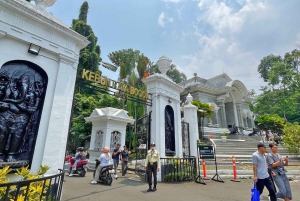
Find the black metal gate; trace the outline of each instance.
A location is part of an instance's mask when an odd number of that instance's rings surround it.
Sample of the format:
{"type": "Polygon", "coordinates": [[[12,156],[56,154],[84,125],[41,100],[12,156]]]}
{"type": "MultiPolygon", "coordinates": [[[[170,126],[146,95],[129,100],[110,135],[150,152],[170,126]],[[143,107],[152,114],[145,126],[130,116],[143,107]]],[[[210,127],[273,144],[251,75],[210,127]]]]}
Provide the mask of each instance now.
{"type": "Polygon", "coordinates": [[[149,120],[149,116],[147,115],[145,115],[138,119],[137,118],[136,127],[135,139],[136,141],[136,158],[135,173],[141,177],[142,179],[146,181],[146,173],[144,169],[145,163],[145,161],[149,145],[149,127],[150,125],[149,120]]]}
{"type": "Polygon", "coordinates": [[[185,122],[181,122],[182,126],[182,145],[183,153],[183,157],[187,157],[190,156],[190,147],[189,130],[189,123],[185,122]]]}

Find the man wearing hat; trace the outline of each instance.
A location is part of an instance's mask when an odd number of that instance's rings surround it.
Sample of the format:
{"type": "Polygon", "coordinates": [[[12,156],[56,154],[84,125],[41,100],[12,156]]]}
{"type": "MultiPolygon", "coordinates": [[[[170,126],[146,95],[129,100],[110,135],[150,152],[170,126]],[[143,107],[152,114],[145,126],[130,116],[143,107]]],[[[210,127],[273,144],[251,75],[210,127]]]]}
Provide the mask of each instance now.
{"type": "Polygon", "coordinates": [[[271,178],[268,172],[268,167],[265,154],[266,152],[266,148],[264,144],[265,143],[260,142],[257,146],[258,150],[252,154],[253,171],[254,175],[253,179],[256,184],[257,189],[258,189],[261,195],[265,186],[268,189],[270,198],[271,201],[275,201],[277,200],[276,197],[274,186],[272,182],[271,178]]]}
{"type": "Polygon", "coordinates": [[[147,192],[153,191],[156,191],[157,179],[157,172],[159,171],[160,167],[160,156],[158,151],[156,150],[155,149],[155,144],[151,142],[150,149],[147,153],[146,159],[145,162],[145,170],[147,170],[148,178],[149,190],[148,188],[147,192]],[[154,177],[154,186],[152,190],[152,187],[152,173],[154,177]]]}

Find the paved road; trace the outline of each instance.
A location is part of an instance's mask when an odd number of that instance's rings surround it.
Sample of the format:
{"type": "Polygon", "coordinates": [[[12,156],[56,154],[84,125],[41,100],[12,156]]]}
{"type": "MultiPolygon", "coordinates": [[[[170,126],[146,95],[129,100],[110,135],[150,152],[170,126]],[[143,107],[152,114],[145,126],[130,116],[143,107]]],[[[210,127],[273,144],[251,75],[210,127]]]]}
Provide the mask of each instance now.
{"type": "MultiPolygon", "coordinates": [[[[159,183],[157,187],[158,191],[148,193],[146,192],[148,185],[144,182],[132,180],[135,176],[133,175],[128,175],[128,178],[120,178],[117,180],[113,180],[112,186],[107,186],[99,184],[97,185],[93,185],[89,184],[92,177],[92,173],[88,172],[85,178],[75,177],[68,177],[66,173],[62,201],[96,201],[100,200],[107,201],[114,201],[118,200],[127,201],[166,201],[170,200],[175,201],[250,201],[250,190],[252,187],[252,180],[248,179],[244,180],[240,183],[232,182],[226,179],[224,184],[208,180],[206,186],[192,182],[189,182],[181,184],[173,184],[159,183]]],[[[294,181],[291,183],[294,199],[292,200],[299,201],[300,199],[300,190],[299,192],[300,182],[294,181]]],[[[267,190],[266,188],[261,198],[262,201],[267,201],[267,190]]]]}

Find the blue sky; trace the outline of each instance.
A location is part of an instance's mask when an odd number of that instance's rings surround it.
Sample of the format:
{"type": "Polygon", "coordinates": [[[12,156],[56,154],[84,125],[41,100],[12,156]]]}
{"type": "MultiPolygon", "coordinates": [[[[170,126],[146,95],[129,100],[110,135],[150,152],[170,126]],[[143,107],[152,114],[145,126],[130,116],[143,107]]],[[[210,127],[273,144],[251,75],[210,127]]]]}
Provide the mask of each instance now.
{"type": "MultiPolygon", "coordinates": [[[[243,82],[248,89],[254,89],[258,92],[260,86],[265,85],[257,72],[257,67],[263,57],[270,54],[281,55],[296,48],[296,44],[300,44],[300,0],[294,0],[125,0],[88,0],[89,5],[88,22],[92,27],[98,39],[98,43],[101,47],[101,56],[104,62],[110,62],[107,56],[109,53],[117,50],[130,48],[139,50],[153,61],[157,61],[160,56],[165,55],[170,58],[180,71],[184,72],[190,79],[195,72],[199,77],[210,78],[224,72],[228,74],[233,80],[237,79],[243,82]]],[[[71,26],[72,19],[78,18],[79,9],[84,0],[59,0],[47,10],[66,24],[71,26]]],[[[103,74],[113,79],[117,79],[118,74],[101,67],[103,74]]]]}

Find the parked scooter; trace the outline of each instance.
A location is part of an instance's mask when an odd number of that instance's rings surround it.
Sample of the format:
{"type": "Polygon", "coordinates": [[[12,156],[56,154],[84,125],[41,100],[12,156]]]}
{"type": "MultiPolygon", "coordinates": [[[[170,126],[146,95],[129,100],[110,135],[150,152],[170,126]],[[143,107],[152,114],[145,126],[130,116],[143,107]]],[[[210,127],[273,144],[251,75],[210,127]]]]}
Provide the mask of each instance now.
{"type": "MultiPolygon", "coordinates": [[[[97,183],[102,183],[107,185],[111,185],[113,180],[113,179],[110,172],[113,168],[113,165],[107,165],[109,166],[104,166],[100,171],[99,178],[97,179],[97,183]]],[[[96,161],[95,171],[94,169],[93,177],[95,177],[95,175],[97,168],[100,164],[100,162],[97,158],[96,161]]]]}
{"type": "MultiPolygon", "coordinates": [[[[84,160],[79,161],[76,166],[76,170],[73,170],[73,175],[77,175],[81,177],[84,177],[87,171],[88,167],[88,159],[84,159],[84,160]]],[[[66,157],[66,162],[67,160],[70,164],[70,174],[74,166],[75,161],[75,157],[67,156],[66,157]]]]}

